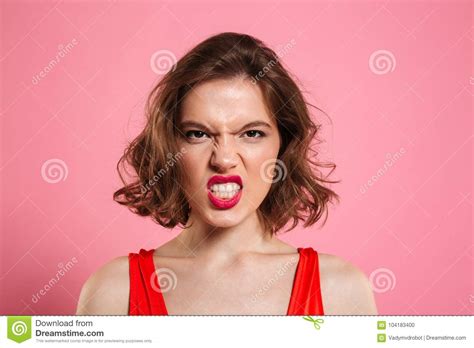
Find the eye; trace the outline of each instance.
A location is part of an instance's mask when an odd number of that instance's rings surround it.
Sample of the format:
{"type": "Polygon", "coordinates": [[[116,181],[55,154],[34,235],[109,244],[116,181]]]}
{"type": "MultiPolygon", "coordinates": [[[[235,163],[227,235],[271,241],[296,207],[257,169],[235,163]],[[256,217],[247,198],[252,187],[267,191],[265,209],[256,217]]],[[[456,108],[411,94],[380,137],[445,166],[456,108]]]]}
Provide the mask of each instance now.
{"type": "Polygon", "coordinates": [[[187,131],[185,134],[186,137],[192,139],[201,139],[206,133],[201,131],[195,130],[190,130],[192,131],[187,131]],[[190,136],[193,135],[195,136],[190,136]]]}
{"type": "Polygon", "coordinates": [[[261,131],[255,130],[250,130],[243,133],[246,135],[250,138],[255,138],[264,137],[265,135],[265,133],[261,131]]]}

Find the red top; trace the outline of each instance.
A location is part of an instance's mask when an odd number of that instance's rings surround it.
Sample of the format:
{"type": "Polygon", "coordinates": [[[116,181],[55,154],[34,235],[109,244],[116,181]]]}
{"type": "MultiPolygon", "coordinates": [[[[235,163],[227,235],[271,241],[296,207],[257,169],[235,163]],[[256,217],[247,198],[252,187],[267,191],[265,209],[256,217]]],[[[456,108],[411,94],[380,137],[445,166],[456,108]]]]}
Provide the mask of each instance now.
{"type": "MultiPolygon", "coordinates": [[[[162,292],[160,290],[158,282],[152,280],[153,274],[156,272],[153,257],[154,249],[148,251],[141,249],[139,253],[129,253],[130,290],[129,315],[168,315],[162,292]]],[[[324,315],[323,308],[320,284],[318,253],[310,247],[308,248],[297,248],[300,256],[297,267],[289,304],[287,315],[324,315]]]]}

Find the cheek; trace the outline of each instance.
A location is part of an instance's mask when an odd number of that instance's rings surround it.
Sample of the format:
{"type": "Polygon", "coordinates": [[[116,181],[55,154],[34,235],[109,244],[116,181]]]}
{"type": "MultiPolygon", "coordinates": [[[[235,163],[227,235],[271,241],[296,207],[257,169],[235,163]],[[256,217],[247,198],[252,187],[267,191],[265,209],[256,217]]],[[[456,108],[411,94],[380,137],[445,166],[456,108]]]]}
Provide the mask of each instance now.
{"type": "Polygon", "coordinates": [[[186,179],[185,187],[194,188],[198,187],[203,184],[199,181],[205,176],[204,173],[206,169],[206,163],[203,157],[191,152],[192,151],[187,151],[183,157],[181,161],[182,169],[187,180],[186,179]]]}
{"type": "Polygon", "coordinates": [[[205,148],[202,146],[198,146],[189,144],[188,142],[183,141],[179,143],[181,149],[183,149],[184,154],[182,159],[183,165],[186,169],[190,170],[197,169],[204,164],[204,153],[205,148]]]}
{"type": "Polygon", "coordinates": [[[273,149],[269,147],[258,149],[259,150],[254,149],[245,153],[243,157],[248,178],[248,187],[251,188],[248,193],[254,196],[264,196],[270,189],[273,172],[273,168],[275,168],[275,160],[278,153],[278,149],[273,149]]]}
{"type": "Polygon", "coordinates": [[[252,168],[254,172],[256,168],[258,172],[261,167],[268,166],[268,163],[274,163],[279,151],[279,142],[278,138],[274,138],[256,146],[247,147],[242,149],[243,158],[246,163],[248,168],[252,168]]]}

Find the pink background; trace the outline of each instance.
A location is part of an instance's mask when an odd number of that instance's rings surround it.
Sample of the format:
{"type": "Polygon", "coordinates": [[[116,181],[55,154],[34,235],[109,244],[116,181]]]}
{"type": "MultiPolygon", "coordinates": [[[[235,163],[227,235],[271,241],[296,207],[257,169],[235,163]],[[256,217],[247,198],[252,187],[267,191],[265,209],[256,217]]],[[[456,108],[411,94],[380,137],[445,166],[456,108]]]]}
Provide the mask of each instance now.
{"type": "Polygon", "coordinates": [[[468,2],[447,1],[441,2],[320,2],[315,4],[290,2],[195,3],[189,2],[47,1],[39,2],[3,1],[1,31],[1,223],[0,314],[73,314],[82,283],[99,266],[114,257],[158,246],[179,232],[165,230],[148,219],[138,217],[112,201],[112,194],[119,186],[115,166],[125,146],[143,124],[142,113],[144,98],[160,76],[151,69],[150,58],[158,50],[168,50],[178,58],[194,45],[213,34],[229,30],[258,36],[277,51],[293,40],[294,44],[281,59],[300,80],[310,101],[324,108],[332,121],[323,118],[325,142],[319,152],[339,166],[333,178],[343,180],[333,188],[343,197],[340,205],[332,207],[325,227],[300,228],[282,238],[297,246],[313,246],[317,251],[339,255],[360,267],[372,281],[380,314],[470,314],[474,313],[472,226],[472,106],[474,75],[472,68],[472,8],[468,2]],[[40,168],[50,159],[61,159],[63,175],[57,183],[49,183],[40,168]],[[32,299],[72,257],[78,262],[36,301],[32,299]],[[76,44],[36,84],[32,81],[71,41],[76,44]],[[388,69],[369,65],[371,55],[380,50],[387,51],[388,69]],[[383,165],[390,158],[395,159],[389,168],[383,165]]]}

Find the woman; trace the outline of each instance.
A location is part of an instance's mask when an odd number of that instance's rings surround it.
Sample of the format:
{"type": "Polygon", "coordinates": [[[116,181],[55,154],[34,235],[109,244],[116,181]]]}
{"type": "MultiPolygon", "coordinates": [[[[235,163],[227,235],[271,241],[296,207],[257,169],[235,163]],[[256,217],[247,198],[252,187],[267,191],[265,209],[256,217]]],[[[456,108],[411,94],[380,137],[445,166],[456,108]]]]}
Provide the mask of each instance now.
{"type": "Polygon", "coordinates": [[[147,124],[139,136],[132,142],[119,162],[119,173],[125,186],[114,193],[114,199],[141,216],[150,216],[163,227],[172,228],[180,224],[183,228],[179,235],[156,249],[144,250],[114,259],[102,267],[87,280],[81,292],[77,314],[171,315],[176,314],[262,314],[281,315],[376,314],[376,307],[370,285],[364,273],[348,262],[336,256],[320,253],[310,247],[296,248],[278,239],[276,235],[292,220],[291,230],[303,219],[307,228],[327,214],[328,204],[339,196],[322,184],[335,182],[323,178],[318,168],[325,166],[334,169],[334,164],[322,164],[310,158],[310,142],[316,139],[318,128],[311,120],[307,105],[300,90],[279,61],[277,55],[256,38],[236,33],[222,33],[205,40],[181,58],[152,91],[147,102],[147,124]],[[130,164],[138,175],[135,181],[128,184],[120,173],[120,164],[130,164]]]}

